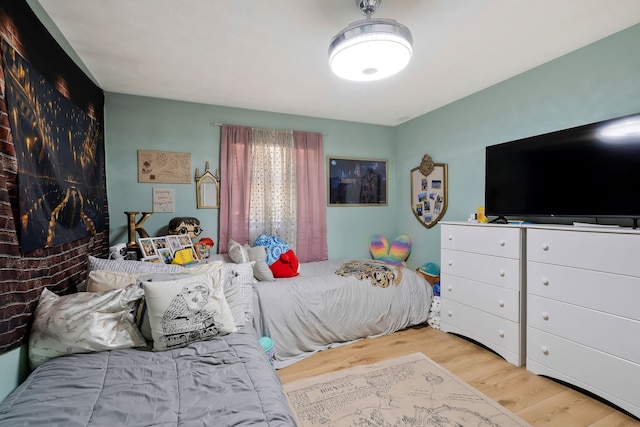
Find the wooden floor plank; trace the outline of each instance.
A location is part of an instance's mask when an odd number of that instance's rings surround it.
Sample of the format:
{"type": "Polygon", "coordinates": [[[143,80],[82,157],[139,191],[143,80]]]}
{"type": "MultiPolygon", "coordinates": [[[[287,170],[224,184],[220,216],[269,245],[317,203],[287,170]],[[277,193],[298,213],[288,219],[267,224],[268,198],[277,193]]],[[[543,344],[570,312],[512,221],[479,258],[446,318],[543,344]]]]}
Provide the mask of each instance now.
{"type": "Polygon", "coordinates": [[[525,367],[515,367],[494,353],[479,345],[463,338],[424,326],[417,326],[385,336],[360,340],[352,344],[322,351],[286,368],[277,371],[283,383],[348,368],[353,366],[369,364],[417,352],[421,352],[460,378],[536,427],[640,427],[640,421],[613,407],[553,380],[527,372],[525,367]]]}

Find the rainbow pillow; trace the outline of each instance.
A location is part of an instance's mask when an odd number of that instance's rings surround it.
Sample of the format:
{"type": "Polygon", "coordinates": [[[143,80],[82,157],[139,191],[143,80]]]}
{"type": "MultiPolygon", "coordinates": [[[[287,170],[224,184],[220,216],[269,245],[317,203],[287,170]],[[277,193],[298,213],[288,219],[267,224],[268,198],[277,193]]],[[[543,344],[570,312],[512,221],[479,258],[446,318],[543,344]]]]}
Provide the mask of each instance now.
{"type": "Polygon", "coordinates": [[[380,260],[395,265],[406,267],[406,259],[409,257],[411,249],[411,238],[407,235],[400,235],[390,245],[385,237],[379,234],[376,234],[371,238],[369,246],[370,254],[374,260],[380,260]]]}

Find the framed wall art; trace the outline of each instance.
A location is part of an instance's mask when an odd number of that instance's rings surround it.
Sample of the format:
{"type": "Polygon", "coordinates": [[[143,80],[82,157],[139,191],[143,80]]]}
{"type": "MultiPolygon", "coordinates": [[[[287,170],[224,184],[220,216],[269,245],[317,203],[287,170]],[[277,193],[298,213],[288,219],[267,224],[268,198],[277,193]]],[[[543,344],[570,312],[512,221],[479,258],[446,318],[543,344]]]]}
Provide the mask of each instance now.
{"type": "Polygon", "coordinates": [[[380,159],[366,159],[335,157],[327,156],[328,189],[328,206],[386,206],[388,190],[388,161],[380,159]]]}
{"type": "Polygon", "coordinates": [[[155,182],[158,183],[166,183],[189,184],[191,181],[191,153],[184,153],[160,151],[138,150],[138,182],[143,183],[155,182]]]}
{"type": "Polygon", "coordinates": [[[428,228],[433,227],[445,214],[447,207],[447,164],[430,162],[432,163],[428,169],[417,167],[411,170],[411,208],[414,215],[421,224],[428,228]]]}

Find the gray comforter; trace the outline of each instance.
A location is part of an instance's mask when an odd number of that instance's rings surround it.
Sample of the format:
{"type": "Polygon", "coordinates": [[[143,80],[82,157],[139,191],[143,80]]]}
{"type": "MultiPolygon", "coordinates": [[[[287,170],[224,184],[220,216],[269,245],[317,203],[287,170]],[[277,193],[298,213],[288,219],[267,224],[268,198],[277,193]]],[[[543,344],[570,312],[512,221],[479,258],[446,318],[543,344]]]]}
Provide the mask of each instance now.
{"type": "Polygon", "coordinates": [[[391,267],[390,274],[399,275],[397,282],[379,281],[385,271],[374,271],[371,278],[358,279],[358,264],[376,263],[369,260],[334,260],[301,264],[300,274],[292,278],[278,279],[274,282],[260,282],[253,284],[257,297],[254,306],[254,325],[262,334],[271,337],[275,347],[275,366],[279,369],[301,360],[318,351],[350,343],[358,339],[389,334],[407,327],[427,322],[433,294],[432,287],[414,271],[407,268],[391,267]],[[335,273],[347,264],[356,264],[356,268],[346,268],[346,277],[335,273]]]}
{"type": "Polygon", "coordinates": [[[295,422],[283,393],[279,378],[268,362],[252,328],[248,327],[241,331],[207,341],[194,343],[185,348],[162,352],[154,352],[132,349],[66,356],[53,359],[40,366],[0,404],[0,427],[35,426],[94,427],[147,426],[295,426],[295,422]]]}

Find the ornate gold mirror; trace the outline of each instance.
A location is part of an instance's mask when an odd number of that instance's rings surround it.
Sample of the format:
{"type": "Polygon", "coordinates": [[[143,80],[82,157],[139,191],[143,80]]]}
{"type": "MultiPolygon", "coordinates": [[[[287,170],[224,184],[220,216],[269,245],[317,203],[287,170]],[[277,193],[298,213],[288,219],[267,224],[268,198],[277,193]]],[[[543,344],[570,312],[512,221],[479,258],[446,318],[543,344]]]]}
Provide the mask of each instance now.
{"type": "Polygon", "coordinates": [[[199,171],[196,167],[195,175],[196,189],[197,207],[198,209],[219,208],[219,201],[220,179],[218,170],[216,170],[215,174],[211,173],[209,166],[209,162],[206,162],[204,174],[200,175],[199,171]]]}

